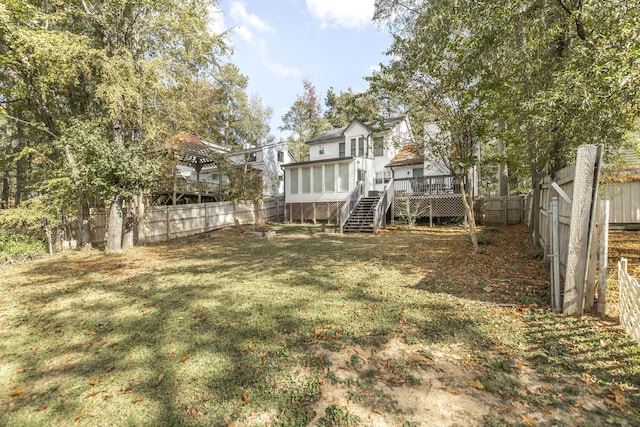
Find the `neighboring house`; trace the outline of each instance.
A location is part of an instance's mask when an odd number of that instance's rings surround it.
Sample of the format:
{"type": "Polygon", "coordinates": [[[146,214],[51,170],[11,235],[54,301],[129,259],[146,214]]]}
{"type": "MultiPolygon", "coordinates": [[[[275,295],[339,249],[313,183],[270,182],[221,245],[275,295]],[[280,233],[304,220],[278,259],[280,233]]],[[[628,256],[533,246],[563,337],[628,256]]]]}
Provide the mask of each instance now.
{"type": "Polygon", "coordinates": [[[293,159],[287,149],[287,144],[283,142],[257,147],[252,147],[237,151],[232,151],[225,147],[202,140],[191,134],[180,134],[175,137],[178,142],[174,149],[177,160],[176,172],[171,182],[158,183],[159,188],[154,191],[153,204],[174,204],[195,203],[226,200],[230,183],[229,173],[232,169],[236,179],[243,174],[247,176],[247,184],[253,186],[257,185],[257,191],[267,197],[284,196],[284,172],[280,166],[284,163],[291,163],[293,159]]]}
{"type": "Polygon", "coordinates": [[[414,142],[408,118],[404,116],[386,118],[382,122],[364,123],[359,120],[354,120],[347,126],[331,130],[306,141],[310,154],[309,161],[283,165],[285,172],[285,206],[287,218],[291,220],[328,220],[337,218],[340,208],[356,189],[362,195],[375,194],[384,190],[386,183],[391,179],[391,171],[385,167],[404,145],[414,142]]]}
{"type": "Polygon", "coordinates": [[[240,166],[246,165],[261,172],[262,178],[263,195],[274,197],[284,195],[284,171],[281,166],[295,161],[288,150],[288,146],[286,142],[279,142],[232,152],[228,155],[232,162],[240,166]]]}

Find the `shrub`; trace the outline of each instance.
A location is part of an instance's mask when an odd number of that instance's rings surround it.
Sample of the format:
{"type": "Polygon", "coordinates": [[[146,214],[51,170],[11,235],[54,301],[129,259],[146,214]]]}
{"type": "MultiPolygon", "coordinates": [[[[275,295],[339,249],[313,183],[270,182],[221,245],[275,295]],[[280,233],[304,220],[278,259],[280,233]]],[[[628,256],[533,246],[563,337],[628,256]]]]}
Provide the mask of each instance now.
{"type": "Polygon", "coordinates": [[[35,238],[14,233],[10,233],[5,230],[0,229],[0,263],[3,263],[11,259],[29,259],[47,252],[46,244],[35,238]]]}

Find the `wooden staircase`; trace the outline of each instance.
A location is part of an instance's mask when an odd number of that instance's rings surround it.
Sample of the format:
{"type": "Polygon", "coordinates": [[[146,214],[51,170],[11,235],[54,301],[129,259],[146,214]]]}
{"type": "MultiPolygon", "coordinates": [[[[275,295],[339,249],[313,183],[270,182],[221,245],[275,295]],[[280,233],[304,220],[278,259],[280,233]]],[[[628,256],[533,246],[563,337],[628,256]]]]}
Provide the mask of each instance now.
{"type": "Polygon", "coordinates": [[[374,213],[380,197],[362,197],[344,225],[343,232],[346,233],[374,233],[374,213]]]}

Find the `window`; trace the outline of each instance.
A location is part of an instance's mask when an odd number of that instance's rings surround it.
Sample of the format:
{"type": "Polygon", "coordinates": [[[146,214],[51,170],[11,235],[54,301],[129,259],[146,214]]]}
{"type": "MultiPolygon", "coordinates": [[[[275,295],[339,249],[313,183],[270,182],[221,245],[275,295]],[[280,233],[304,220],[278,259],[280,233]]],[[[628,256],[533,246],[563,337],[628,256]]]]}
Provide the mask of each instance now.
{"type": "Polygon", "coordinates": [[[316,193],[322,193],[323,189],[322,188],[323,181],[322,166],[316,166],[314,167],[313,168],[313,192],[316,193]]]}
{"type": "Polygon", "coordinates": [[[349,191],[349,164],[340,163],[338,167],[338,191],[345,192],[349,191]]]}
{"type": "Polygon", "coordinates": [[[339,143],[339,156],[340,158],[344,158],[346,155],[345,147],[345,143],[344,142],[340,142],[342,143],[339,143]]]}
{"type": "Polygon", "coordinates": [[[385,184],[389,182],[391,180],[392,172],[390,171],[385,170],[384,172],[376,172],[376,176],[375,181],[376,184],[385,184]]]}
{"type": "Polygon", "coordinates": [[[324,147],[325,146],[321,145],[319,147],[319,155],[323,155],[324,153],[324,147]]]}
{"type": "Polygon", "coordinates": [[[324,184],[325,192],[334,192],[335,190],[335,169],[334,165],[325,165],[324,176],[324,184]]]}
{"type": "Polygon", "coordinates": [[[302,174],[302,193],[310,193],[311,191],[311,168],[309,167],[304,167],[306,168],[301,168],[302,174]]]}
{"type": "Polygon", "coordinates": [[[359,151],[358,155],[362,157],[366,157],[367,154],[365,152],[365,141],[364,137],[360,137],[358,141],[358,151],[359,151]]]}
{"type": "Polygon", "coordinates": [[[277,151],[277,162],[284,162],[284,152],[282,151],[277,151]]]}
{"type": "Polygon", "coordinates": [[[376,172],[375,177],[375,184],[383,184],[384,182],[384,173],[382,172],[376,172]]]}
{"type": "Polygon", "coordinates": [[[299,173],[298,172],[298,168],[294,168],[290,170],[290,193],[293,194],[298,194],[298,177],[299,173]]]}
{"type": "Polygon", "coordinates": [[[248,161],[251,162],[255,162],[257,159],[257,153],[255,152],[251,152],[253,153],[249,153],[248,157],[248,161]]]}
{"type": "Polygon", "coordinates": [[[357,142],[356,138],[352,138],[350,141],[351,157],[353,157],[357,156],[357,151],[356,153],[357,147],[357,142]]]}
{"type": "Polygon", "coordinates": [[[424,168],[420,167],[422,168],[414,168],[413,171],[413,177],[420,177],[424,176],[424,168]]]}
{"type": "Polygon", "coordinates": [[[375,157],[379,157],[384,155],[384,150],[383,139],[375,139],[374,142],[374,155],[375,157]]]}

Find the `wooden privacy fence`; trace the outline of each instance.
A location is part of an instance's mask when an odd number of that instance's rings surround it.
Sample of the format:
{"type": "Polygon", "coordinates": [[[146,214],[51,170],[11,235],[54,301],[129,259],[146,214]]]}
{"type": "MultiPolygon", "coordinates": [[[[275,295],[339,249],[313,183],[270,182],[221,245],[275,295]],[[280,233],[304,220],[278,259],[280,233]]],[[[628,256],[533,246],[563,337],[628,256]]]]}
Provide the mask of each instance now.
{"type": "MultiPolygon", "coordinates": [[[[233,202],[221,202],[147,207],[143,222],[146,243],[155,243],[198,234],[220,228],[234,225],[237,219],[239,224],[254,224],[258,219],[269,220],[281,219],[284,215],[284,201],[282,197],[278,197],[256,202],[251,201],[233,202]]],[[[102,247],[106,242],[106,226],[108,215],[106,209],[92,211],[91,220],[92,244],[102,247]]]]}
{"type": "Polygon", "coordinates": [[[484,225],[509,225],[520,224],[524,222],[525,214],[525,197],[520,195],[515,196],[489,197],[478,198],[474,204],[474,208],[478,214],[477,217],[478,222],[484,225]]]}
{"type": "Polygon", "coordinates": [[[552,290],[552,303],[555,309],[569,315],[582,315],[584,311],[592,309],[595,301],[595,276],[598,257],[598,231],[596,225],[599,215],[597,199],[599,176],[602,154],[602,146],[584,145],[579,147],[575,163],[557,173],[555,178],[545,177],[538,185],[537,192],[529,201],[528,206],[531,210],[528,214],[530,225],[534,231],[537,242],[545,249],[545,253],[551,262],[552,290]]]}
{"type": "Polygon", "coordinates": [[[640,285],[637,280],[627,273],[627,260],[623,257],[618,264],[618,278],[620,293],[620,322],[630,336],[640,345],[640,285]]]}

